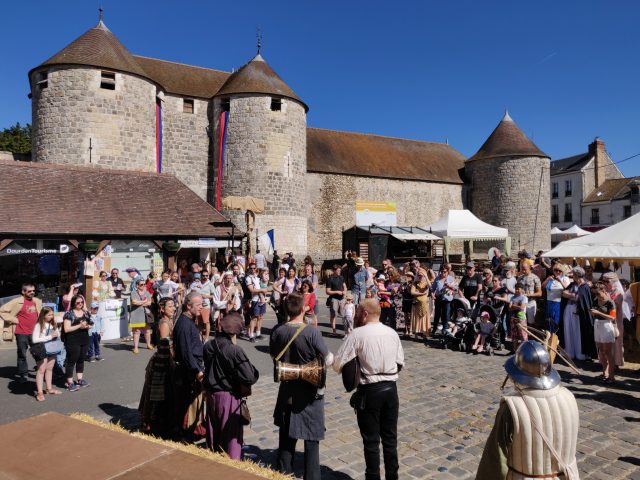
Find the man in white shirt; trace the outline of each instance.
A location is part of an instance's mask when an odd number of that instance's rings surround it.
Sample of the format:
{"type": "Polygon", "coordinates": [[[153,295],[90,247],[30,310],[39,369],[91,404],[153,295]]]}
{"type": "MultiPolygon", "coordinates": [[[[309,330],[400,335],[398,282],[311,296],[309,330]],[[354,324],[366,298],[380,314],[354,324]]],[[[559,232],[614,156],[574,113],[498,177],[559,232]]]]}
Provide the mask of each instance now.
{"type": "Polygon", "coordinates": [[[260,289],[260,281],[257,275],[257,269],[256,264],[253,262],[248,265],[248,273],[245,278],[246,286],[251,295],[250,312],[250,321],[248,331],[248,336],[251,343],[255,342],[256,338],[259,339],[262,337],[261,332],[261,320],[266,311],[266,303],[260,301],[260,294],[268,293],[268,289],[260,289]],[[256,335],[254,336],[254,330],[256,335]]]}
{"type": "Polygon", "coordinates": [[[358,424],[363,441],[366,466],[365,478],[369,480],[380,479],[380,461],[379,448],[382,441],[386,480],[398,480],[397,429],[399,402],[396,384],[398,373],[404,365],[404,354],[398,334],[392,329],[382,324],[379,319],[381,311],[378,302],[373,299],[363,299],[356,311],[355,324],[356,328],[345,339],[335,358],[333,366],[336,372],[340,373],[345,364],[357,357],[361,371],[360,384],[352,399],[355,403],[358,424]]]}

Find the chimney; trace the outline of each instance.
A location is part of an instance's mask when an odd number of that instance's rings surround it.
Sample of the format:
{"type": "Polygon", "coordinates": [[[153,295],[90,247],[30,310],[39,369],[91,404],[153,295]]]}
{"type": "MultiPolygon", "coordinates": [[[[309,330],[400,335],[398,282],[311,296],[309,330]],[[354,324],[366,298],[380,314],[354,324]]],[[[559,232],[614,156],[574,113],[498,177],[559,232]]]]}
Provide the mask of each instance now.
{"type": "Polygon", "coordinates": [[[589,154],[595,157],[594,165],[595,175],[595,188],[598,188],[606,179],[606,167],[610,162],[605,149],[605,143],[597,136],[589,146],[589,154]]]}

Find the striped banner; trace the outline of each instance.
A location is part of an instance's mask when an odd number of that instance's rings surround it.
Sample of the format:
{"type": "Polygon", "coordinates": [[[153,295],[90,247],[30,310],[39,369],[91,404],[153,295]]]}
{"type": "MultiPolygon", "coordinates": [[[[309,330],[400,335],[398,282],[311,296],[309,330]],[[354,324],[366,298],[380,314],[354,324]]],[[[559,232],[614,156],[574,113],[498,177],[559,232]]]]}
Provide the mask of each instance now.
{"type": "Polygon", "coordinates": [[[226,143],[228,119],[229,119],[229,111],[225,112],[221,112],[219,122],[219,133],[220,131],[219,140],[219,146],[218,150],[219,154],[218,163],[216,192],[216,207],[219,211],[221,207],[222,174],[224,169],[224,160],[226,143]]]}
{"type": "Polygon", "coordinates": [[[159,100],[156,104],[156,169],[157,173],[162,173],[162,110],[161,103],[159,100]]]}

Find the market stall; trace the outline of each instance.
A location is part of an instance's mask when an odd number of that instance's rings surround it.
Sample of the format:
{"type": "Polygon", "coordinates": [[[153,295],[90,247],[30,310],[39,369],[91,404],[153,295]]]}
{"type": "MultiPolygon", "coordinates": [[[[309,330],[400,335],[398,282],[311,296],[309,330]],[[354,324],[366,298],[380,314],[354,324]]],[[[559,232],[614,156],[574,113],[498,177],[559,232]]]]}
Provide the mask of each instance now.
{"type": "Polygon", "coordinates": [[[468,252],[473,253],[473,242],[477,240],[488,240],[500,243],[507,256],[510,255],[511,245],[511,239],[506,228],[497,227],[489,224],[479,219],[468,210],[449,210],[446,214],[433,224],[424,227],[425,230],[443,238],[444,242],[444,256],[448,260],[452,240],[456,240],[468,242],[468,252]]]}

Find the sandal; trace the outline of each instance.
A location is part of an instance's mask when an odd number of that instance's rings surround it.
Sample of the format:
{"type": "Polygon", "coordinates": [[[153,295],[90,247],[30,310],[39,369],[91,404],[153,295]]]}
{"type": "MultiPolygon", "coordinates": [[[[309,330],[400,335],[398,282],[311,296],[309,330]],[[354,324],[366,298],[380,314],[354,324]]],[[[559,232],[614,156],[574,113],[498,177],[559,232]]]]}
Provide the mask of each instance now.
{"type": "Polygon", "coordinates": [[[45,393],[52,395],[61,395],[62,393],[62,392],[56,389],[49,389],[48,391],[47,389],[45,393]]]}
{"type": "Polygon", "coordinates": [[[133,354],[137,354],[135,355],[139,354],[139,350],[138,349],[134,349],[133,352],[133,354]]]}
{"type": "Polygon", "coordinates": [[[39,402],[45,401],[45,398],[43,393],[36,393],[35,399],[39,402]]]}

